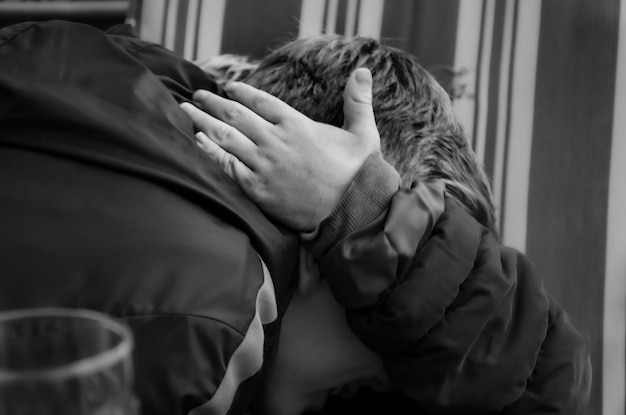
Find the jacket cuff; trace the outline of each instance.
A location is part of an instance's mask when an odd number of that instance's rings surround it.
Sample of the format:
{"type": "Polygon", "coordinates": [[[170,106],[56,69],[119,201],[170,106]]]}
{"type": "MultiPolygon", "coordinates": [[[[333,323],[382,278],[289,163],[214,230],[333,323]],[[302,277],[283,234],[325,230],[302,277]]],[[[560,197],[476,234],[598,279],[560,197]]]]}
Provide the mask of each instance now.
{"type": "Polygon", "coordinates": [[[338,204],[328,217],[324,219],[313,232],[301,235],[316,259],[320,259],[338,242],[346,236],[368,224],[387,210],[392,197],[399,189],[401,185],[401,179],[399,173],[389,164],[383,158],[381,153],[374,153],[368,157],[354,178],[348,189],[338,204]]]}

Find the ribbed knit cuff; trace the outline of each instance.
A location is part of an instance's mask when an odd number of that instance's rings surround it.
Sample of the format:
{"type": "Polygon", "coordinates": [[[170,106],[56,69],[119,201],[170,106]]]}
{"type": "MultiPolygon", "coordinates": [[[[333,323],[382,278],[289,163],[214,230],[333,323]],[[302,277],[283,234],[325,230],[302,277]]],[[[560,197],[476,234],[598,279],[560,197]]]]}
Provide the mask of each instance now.
{"type": "Polygon", "coordinates": [[[368,157],[361,168],[357,173],[345,194],[330,215],[321,222],[317,229],[310,233],[301,235],[303,240],[308,245],[315,257],[319,260],[339,241],[346,236],[368,224],[388,209],[391,198],[399,190],[401,183],[401,178],[394,168],[385,161],[380,153],[375,153],[368,157]]]}

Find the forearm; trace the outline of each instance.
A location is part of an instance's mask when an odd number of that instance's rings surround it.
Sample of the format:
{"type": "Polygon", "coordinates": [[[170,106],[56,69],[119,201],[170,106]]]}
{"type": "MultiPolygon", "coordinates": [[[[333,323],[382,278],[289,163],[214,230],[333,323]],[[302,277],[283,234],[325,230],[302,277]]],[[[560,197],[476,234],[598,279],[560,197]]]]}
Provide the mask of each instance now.
{"type": "Polygon", "coordinates": [[[391,383],[420,408],[473,411],[484,413],[516,408],[515,402],[524,402],[523,408],[550,406],[560,410],[554,413],[574,413],[582,407],[589,380],[585,340],[573,327],[562,322],[550,323],[567,335],[556,336],[556,329],[549,329],[549,301],[539,278],[527,258],[517,251],[501,246],[493,235],[451,198],[445,198],[442,183],[423,183],[385,195],[388,205],[372,218],[360,213],[359,206],[348,209],[356,201],[363,203],[364,198],[349,193],[360,191],[363,196],[384,177],[384,170],[369,168],[359,172],[361,183],[352,185],[342,201],[342,212],[337,209],[320,225],[319,233],[310,243],[316,250],[322,274],[329,282],[336,299],[346,308],[348,321],[352,329],[367,346],[381,355],[391,383]],[[538,393],[543,388],[558,391],[553,397],[538,393]],[[527,384],[529,378],[536,379],[532,384],[527,384]]]}
{"type": "Polygon", "coordinates": [[[304,235],[304,239],[320,264],[322,273],[328,280],[338,301],[348,308],[366,307],[376,303],[384,292],[401,281],[419,246],[429,235],[444,209],[444,186],[441,182],[419,183],[408,189],[400,189],[400,176],[378,153],[367,159],[338,205],[328,217],[321,223],[313,234],[304,235]]]}
{"type": "Polygon", "coordinates": [[[302,235],[312,252],[318,260],[324,257],[335,244],[346,236],[366,226],[386,212],[393,197],[399,190],[401,180],[399,174],[383,159],[381,154],[377,152],[368,157],[338,204],[329,216],[324,219],[313,232],[302,235]]]}

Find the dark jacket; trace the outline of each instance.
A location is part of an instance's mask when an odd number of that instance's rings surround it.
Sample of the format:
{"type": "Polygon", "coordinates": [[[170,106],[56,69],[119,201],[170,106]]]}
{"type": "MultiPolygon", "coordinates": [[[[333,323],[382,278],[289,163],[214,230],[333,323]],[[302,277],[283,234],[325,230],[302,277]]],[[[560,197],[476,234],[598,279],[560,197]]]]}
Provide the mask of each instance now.
{"type": "Polygon", "coordinates": [[[310,244],[337,300],[347,308],[346,315],[350,326],[365,344],[382,356],[387,374],[396,391],[383,395],[362,393],[348,403],[336,401],[326,412],[341,413],[349,408],[369,413],[454,414],[584,414],[591,383],[591,370],[587,338],[575,328],[565,312],[545,291],[541,280],[527,258],[516,250],[503,246],[453,199],[446,197],[444,186],[439,182],[415,184],[411,189],[400,189],[399,175],[378,156],[372,156],[365,163],[337,208],[321,225],[310,244]]]}
{"type": "Polygon", "coordinates": [[[161,48],[126,36],[108,35],[92,27],[64,22],[28,23],[0,29],[0,310],[47,306],[86,308],[105,312],[130,324],[135,336],[136,389],[146,415],[169,415],[225,412],[216,409],[232,407],[232,413],[242,413],[252,397],[259,378],[264,349],[271,355],[279,317],[287,304],[297,268],[297,237],[271,223],[245,196],[238,186],[195,145],[191,121],[177,103],[190,98],[194,88],[217,89],[201,70],[161,48]]]}

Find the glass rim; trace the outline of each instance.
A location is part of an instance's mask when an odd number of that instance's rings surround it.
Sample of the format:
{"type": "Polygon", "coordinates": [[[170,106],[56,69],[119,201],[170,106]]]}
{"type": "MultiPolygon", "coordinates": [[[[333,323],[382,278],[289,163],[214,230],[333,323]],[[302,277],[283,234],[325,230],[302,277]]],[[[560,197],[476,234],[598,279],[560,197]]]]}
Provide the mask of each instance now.
{"type": "Polygon", "coordinates": [[[19,380],[19,381],[56,379],[79,375],[86,375],[111,366],[120,361],[131,353],[134,342],[131,330],[127,327],[114,319],[113,317],[101,312],[87,309],[54,307],[41,307],[39,308],[27,308],[4,311],[0,312],[0,323],[28,318],[45,317],[55,317],[78,318],[95,321],[101,324],[106,329],[119,335],[121,341],[113,347],[96,354],[78,359],[74,361],[43,369],[25,370],[17,370],[0,368],[0,382],[19,380]]]}

